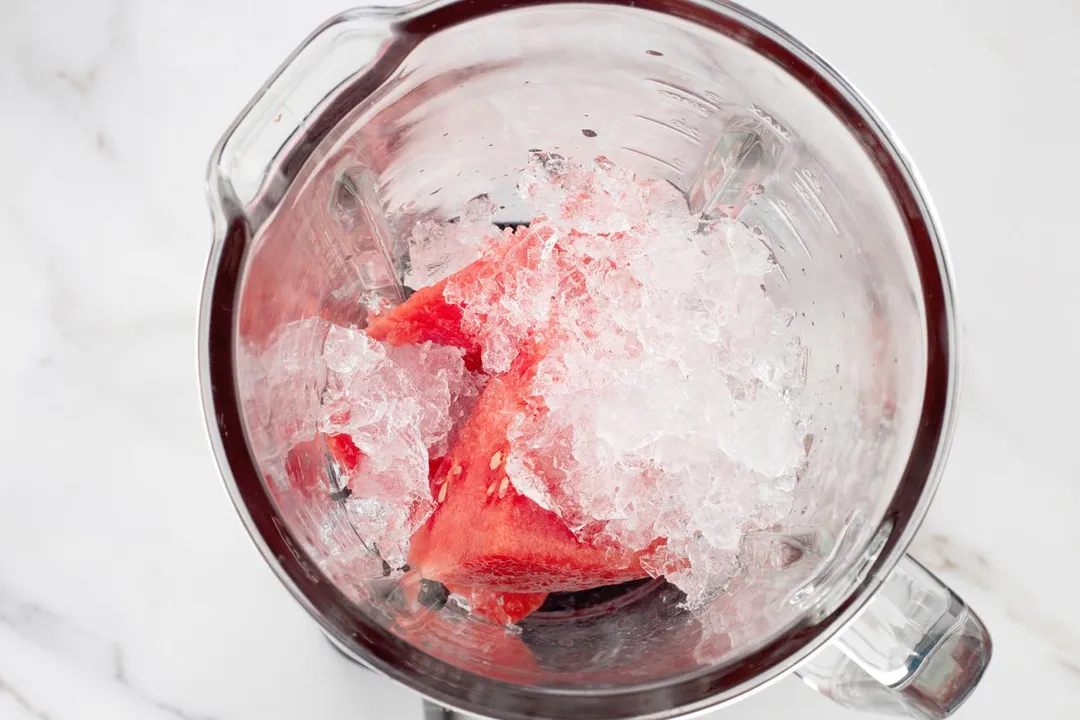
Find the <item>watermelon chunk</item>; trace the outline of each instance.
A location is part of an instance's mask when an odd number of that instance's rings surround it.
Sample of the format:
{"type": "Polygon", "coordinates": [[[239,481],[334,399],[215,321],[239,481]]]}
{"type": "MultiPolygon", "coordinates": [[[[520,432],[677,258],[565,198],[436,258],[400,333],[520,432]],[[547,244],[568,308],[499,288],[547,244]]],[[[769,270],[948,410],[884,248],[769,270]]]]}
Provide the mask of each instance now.
{"type": "Polygon", "coordinates": [[[530,400],[530,385],[544,349],[538,346],[520,354],[509,372],[491,379],[436,474],[438,507],[410,540],[409,564],[425,578],[451,586],[465,586],[501,592],[532,594],[580,590],[647,576],[636,554],[616,548],[600,548],[579,541],[560,517],[517,492],[507,477],[504,465],[509,449],[507,434],[510,422],[518,414],[540,411],[530,400]]]}

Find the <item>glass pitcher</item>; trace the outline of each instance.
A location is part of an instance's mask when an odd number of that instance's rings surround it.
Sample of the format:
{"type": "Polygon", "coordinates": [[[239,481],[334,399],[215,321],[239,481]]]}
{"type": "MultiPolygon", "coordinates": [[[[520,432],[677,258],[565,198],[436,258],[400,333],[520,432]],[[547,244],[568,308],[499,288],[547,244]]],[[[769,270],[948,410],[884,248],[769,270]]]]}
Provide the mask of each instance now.
{"type": "MultiPolygon", "coordinates": [[[[364,8],[343,13],[318,28],[259,91],[213,152],[208,180],[215,235],[203,293],[200,324],[200,371],[205,412],[219,466],[240,516],[272,569],[342,651],[443,706],[498,720],[674,718],[724,705],[790,672],[846,707],[925,718],[947,718],[970,695],[990,660],[991,638],[973,610],[905,552],[928,507],[946,457],[956,406],[958,364],[953,300],[946,254],[934,212],[910,162],[881,119],[835,70],[783,31],[732,3],[715,0],[642,0],[633,4],[482,0],[437,0],[404,8],[364,8]],[[420,220],[451,221],[469,199],[486,193],[499,208],[496,222],[527,221],[513,185],[530,151],[537,148],[583,159],[602,155],[644,177],[666,180],[683,192],[693,213],[722,213],[754,229],[778,262],[766,290],[796,312],[793,321],[808,350],[804,370],[815,405],[796,509],[788,521],[743,539],[743,571],[708,605],[689,610],[661,578],[584,603],[533,615],[512,632],[459,611],[414,613],[400,603],[392,570],[352,526],[335,468],[315,457],[306,469],[326,492],[302,493],[281,474],[288,426],[319,402],[320,387],[310,384],[254,402],[249,395],[252,351],[286,323],[313,317],[363,328],[369,306],[403,301],[408,229],[420,220]]],[[[299,343],[317,354],[324,339],[314,334],[299,343]]]]}

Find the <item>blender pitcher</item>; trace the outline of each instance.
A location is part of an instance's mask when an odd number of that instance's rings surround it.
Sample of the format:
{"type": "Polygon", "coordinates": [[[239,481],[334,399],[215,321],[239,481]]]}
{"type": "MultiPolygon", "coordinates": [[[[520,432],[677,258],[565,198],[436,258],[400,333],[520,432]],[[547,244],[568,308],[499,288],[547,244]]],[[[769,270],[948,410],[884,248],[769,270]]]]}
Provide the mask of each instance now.
{"type": "Polygon", "coordinates": [[[208,171],[215,235],[200,312],[200,369],[205,412],[219,466],[240,516],[272,569],[340,650],[444,706],[488,718],[673,718],[726,704],[792,671],[842,706],[921,718],[947,718],[969,696],[990,660],[991,638],[973,610],[905,552],[928,507],[944,463],[955,413],[958,365],[953,301],[947,259],[934,213],[910,163],[884,123],[840,75],[800,43],[752,13],[722,0],[642,0],[636,3],[473,0],[436,0],[399,9],[369,8],[345,12],[318,28],[263,87],[216,147],[208,171]],[[404,300],[409,228],[422,220],[451,221],[469,199],[486,194],[498,208],[496,222],[528,221],[513,186],[531,150],[586,160],[602,155],[642,177],[665,180],[684,193],[691,212],[735,218],[768,245],[777,265],[762,288],[789,309],[807,350],[803,368],[813,412],[794,507],[788,520],[742,539],[739,573],[707,604],[689,610],[663,578],[638,582],[534,614],[511,632],[455,609],[415,613],[402,604],[393,565],[354,526],[337,471],[324,446],[287,462],[286,451],[319,406],[325,376],[259,393],[265,378],[302,357],[317,361],[326,341],[314,324],[277,358],[253,360],[282,326],[311,317],[362,329],[368,308],[404,300]],[[290,485],[284,464],[292,462],[323,491],[316,494],[290,485]]]}

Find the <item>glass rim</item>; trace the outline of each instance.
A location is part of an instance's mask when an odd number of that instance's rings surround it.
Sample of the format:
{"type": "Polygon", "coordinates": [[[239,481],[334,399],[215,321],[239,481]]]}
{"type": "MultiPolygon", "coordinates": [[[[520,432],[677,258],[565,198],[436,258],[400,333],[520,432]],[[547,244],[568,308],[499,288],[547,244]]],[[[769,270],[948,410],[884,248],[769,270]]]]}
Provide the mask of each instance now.
{"type": "MultiPolygon", "coordinates": [[[[662,681],[616,688],[569,690],[514,685],[467,672],[415,648],[362,614],[311,561],[268,495],[246,440],[234,371],[235,310],[244,261],[252,239],[251,225],[218,162],[237,127],[253,108],[255,100],[241,113],[213,151],[207,179],[215,236],[204,280],[198,329],[199,375],[206,424],[219,470],[235,507],[256,546],[279,579],[336,643],[366,664],[444,706],[483,717],[524,718],[541,705],[550,717],[667,719],[712,709],[767,685],[790,672],[852,621],[903,555],[925,515],[939,481],[954,425],[959,387],[955,304],[949,263],[938,220],[920,177],[896,137],[869,102],[838,72],[806,46],[766,20],[728,0],[638,0],[633,8],[679,17],[740,42],[786,70],[823,103],[858,140],[884,180],[905,223],[925,304],[927,359],[923,406],[907,465],[879,526],[885,539],[860,581],[825,616],[793,626],[761,647],[735,660],[662,681]]],[[[360,74],[306,129],[316,138],[288,151],[284,165],[296,173],[325,134],[425,37],[487,14],[533,6],[566,4],[559,0],[520,0],[510,7],[500,0],[433,0],[395,9],[379,8],[351,10],[325,23],[281,66],[286,68],[310,40],[337,22],[374,17],[386,22],[393,38],[371,70],[360,74]]],[[[616,0],[594,0],[588,5],[626,5],[616,0]]]]}

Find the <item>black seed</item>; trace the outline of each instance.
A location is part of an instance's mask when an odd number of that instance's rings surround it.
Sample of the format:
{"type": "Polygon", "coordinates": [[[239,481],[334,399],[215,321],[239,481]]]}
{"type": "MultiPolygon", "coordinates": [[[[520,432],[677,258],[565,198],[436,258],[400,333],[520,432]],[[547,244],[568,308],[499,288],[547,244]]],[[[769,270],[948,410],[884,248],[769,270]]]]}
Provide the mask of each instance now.
{"type": "Polygon", "coordinates": [[[433,580],[421,580],[418,596],[418,601],[425,607],[434,611],[439,611],[445,606],[450,594],[448,588],[443,584],[433,580]]]}
{"type": "Polygon", "coordinates": [[[581,130],[581,131],[584,136],[589,138],[593,138],[597,137],[597,133],[591,129],[585,128],[581,130]]]}
{"type": "Polygon", "coordinates": [[[340,490],[330,493],[330,499],[334,502],[343,501],[352,495],[352,491],[350,487],[346,486],[340,490]]]}
{"type": "Polygon", "coordinates": [[[528,227],[531,223],[527,221],[523,221],[521,222],[493,222],[494,225],[501,230],[504,230],[508,228],[512,230],[516,229],[519,226],[523,226],[528,227]]]}
{"type": "Polygon", "coordinates": [[[660,52],[651,49],[647,50],[646,49],[646,54],[653,56],[661,56],[664,54],[660,52]]]}
{"type": "Polygon", "coordinates": [[[409,572],[411,571],[411,567],[409,564],[405,564],[399,569],[403,572],[409,572]]]}
{"type": "Polygon", "coordinates": [[[403,285],[403,292],[406,300],[407,299],[416,292],[413,288],[403,285]]]}
{"type": "Polygon", "coordinates": [[[392,570],[391,566],[384,559],[382,562],[382,573],[383,577],[387,577],[391,574],[392,570]]]}

